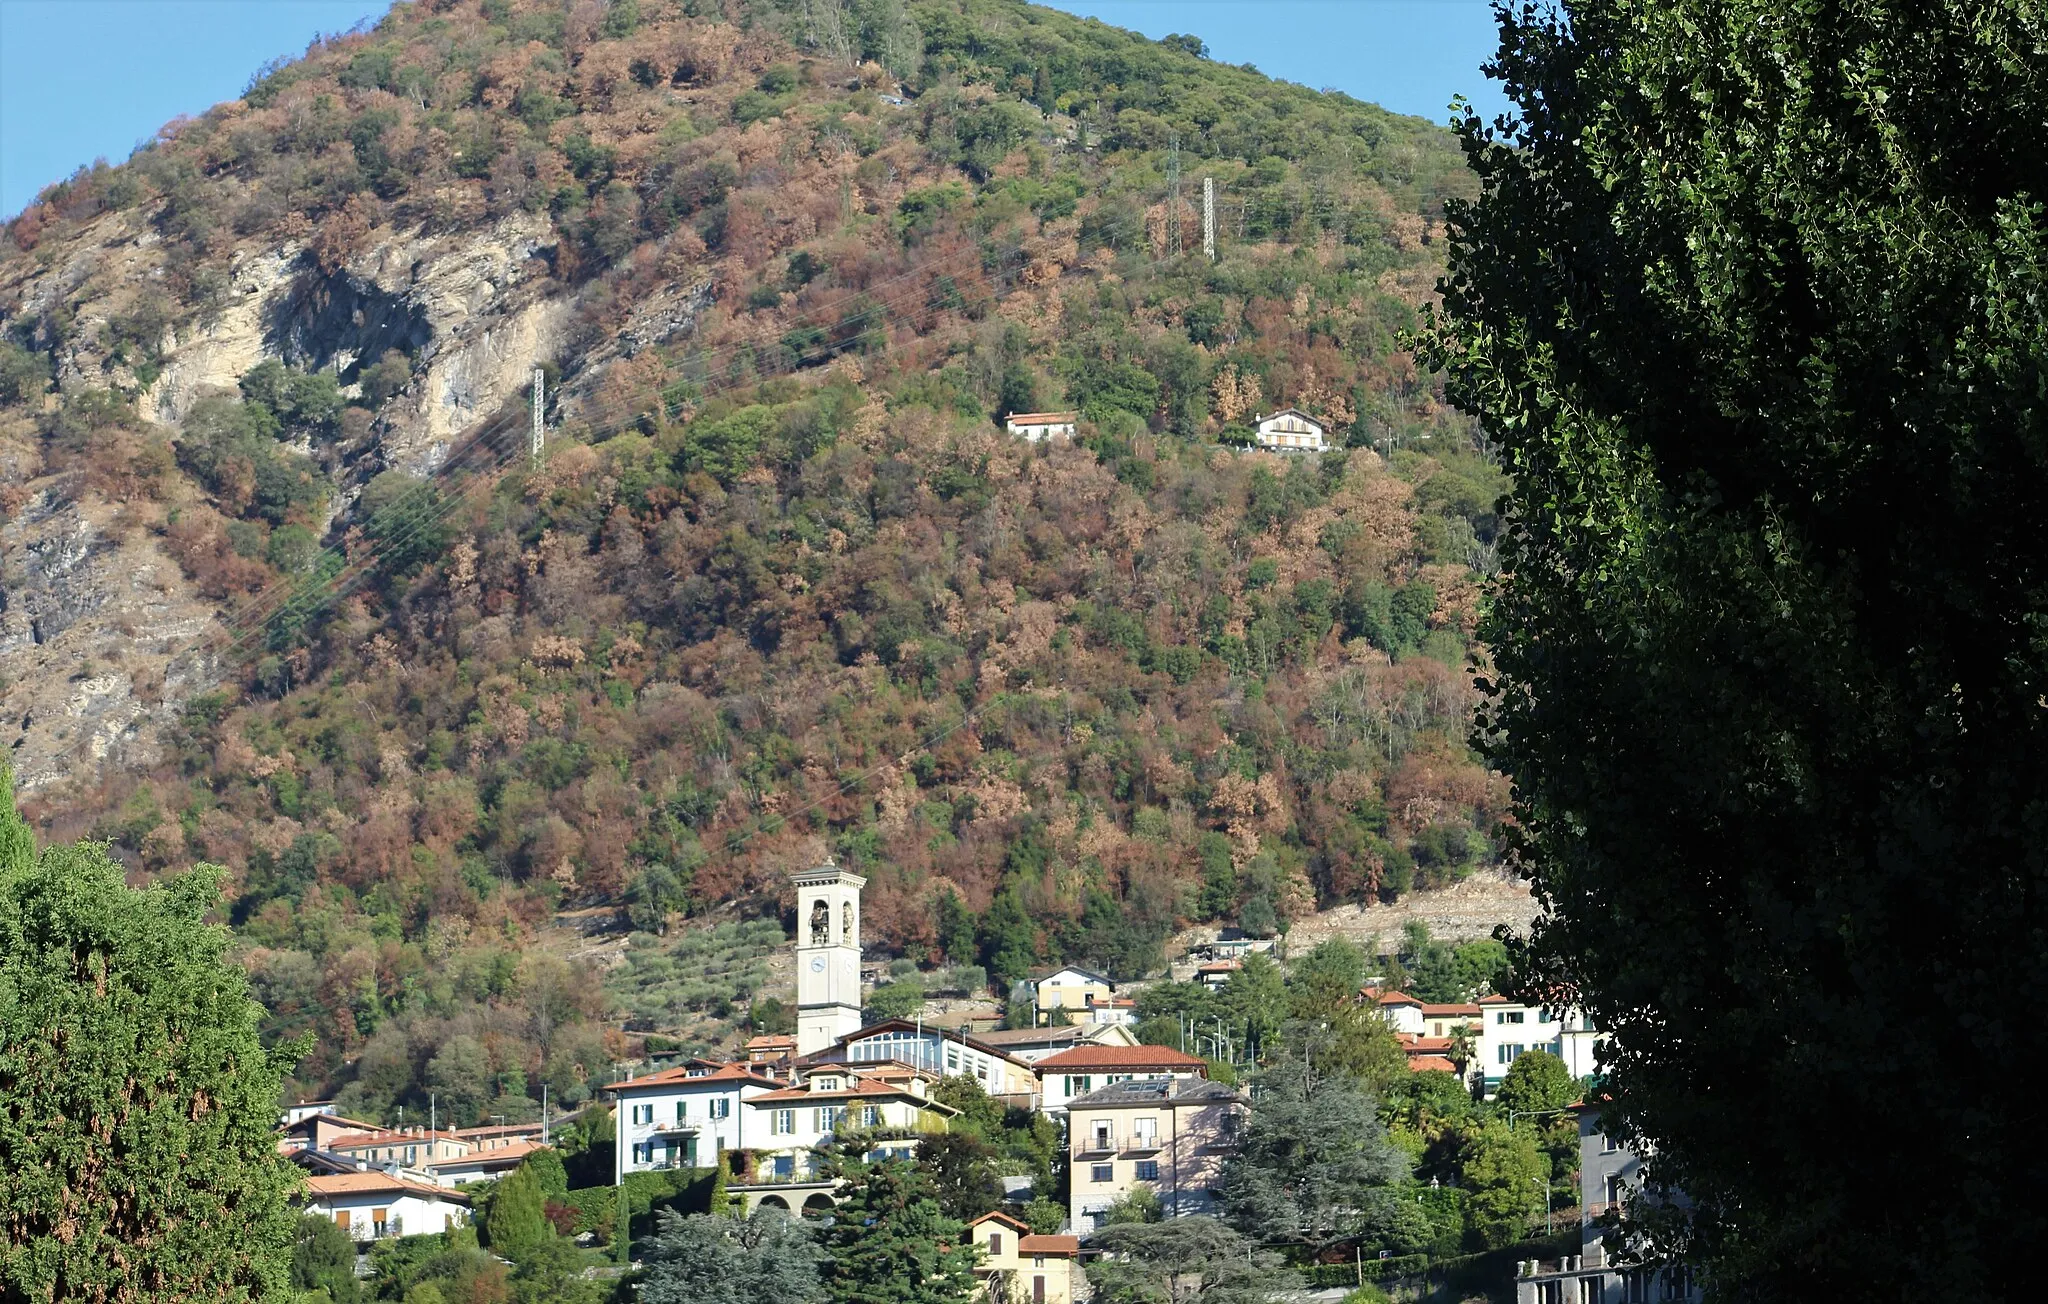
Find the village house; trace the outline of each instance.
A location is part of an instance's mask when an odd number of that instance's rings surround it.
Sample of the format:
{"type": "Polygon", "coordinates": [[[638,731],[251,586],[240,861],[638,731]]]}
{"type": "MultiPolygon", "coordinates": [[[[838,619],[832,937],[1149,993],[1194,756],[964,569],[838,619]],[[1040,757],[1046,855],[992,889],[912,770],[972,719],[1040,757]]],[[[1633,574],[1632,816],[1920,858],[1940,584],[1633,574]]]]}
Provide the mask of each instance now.
{"type": "Polygon", "coordinates": [[[1624,1216],[1630,1198],[1640,1198],[1643,1176],[1640,1158],[1601,1131],[1599,1106],[1583,1103],[1572,1108],[1578,1119],[1580,1157],[1582,1224],[1580,1252],[1557,1261],[1520,1261],[1516,1270],[1515,1304],[1699,1304],[1703,1291],[1684,1265],[1622,1266],[1607,1243],[1612,1234],[1606,1215],[1624,1216]]]}
{"type": "Polygon", "coordinates": [[[486,1149],[476,1150],[463,1157],[430,1163],[423,1166],[436,1186],[456,1187],[506,1176],[515,1170],[533,1153],[546,1148],[533,1141],[513,1141],[486,1149]]]}
{"type": "Polygon", "coordinates": [[[1492,1097],[1517,1057],[1531,1050],[1543,1050],[1558,1056],[1574,1078],[1587,1078],[1597,1073],[1596,1050],[1604,1035],[1595,1029],[1589,1016],[1580,1011],[1519,1002],[1503,996],[1488,995],[1477,1002],[1483,1020],[1478,1029],[1476,1057],[1485,1097],[1492,1097]]]}
{"type": "Polygon", "coordinates": [[[1052,412],[1048,413],[1016,413],[1008,416],[1005,423],[1008,433],[1020,436],[1034,443],[1057,437],[1074,438],[1077,428],[1078,412],[1052,412]]]}
{"type": "Polygon", "coordinates": [[[1363,995],[1371,1000],[1383,1019],[1399,1033],[1419,1035],[1425,1030],[1424,1006],[1421,1001],[1400,991],[1377,992],[1368,988],[1363,995]]]}
{"type": "Polygon", "coordinates": [[[1129,1027],[1134,1028],[1138,1022],[1135,999],[1112,997],[1105,1000],[1090,997],[1085,1008],[1084,1023],[1088,1025],[1129,1027]]]}
{"type": "Polygon", "coordinates": [[[381,1125],[343,1117],[324,1111],[292,1117],[292,1111],[287,1111],[287,1119],[277,1144],[281,1153],[289,1154],[303,1150],[326,1151],[337,1139],[381,1132],[381,1125]]]}
{"type": "Polygon", "coordinates": [[[1207,1063],[1198,1056],[1166,1047],[1144,1045],[1128,1046],[1091,1045],[1078,1047],[1040,1060],[1037,1066],[1044,1112],[1056,1115],[1066,1111],[1074,1097],[1086,1095],[1101,1088],[1140,1079],[1189,1079],[1206,1077],[1207,1063]]]}
{"type": "MultiPolygon", "coordinates": [[[[513,1123],[454,1129],[454,1135],[469,1143],[474,1151],[484,1151],[520,1144],[539,1145],[545,1142],[545,1127],[540,1121],[528,1123],[513,1123]]],[[[574,1114],[553,1120],[553,1126],[558,1127],[573,1121],[574,1114]]]]}
{"type": "Polygon", "coordinates": [[[1256,952],[1271,954],[1276,947],[1272,938],[1256,938],[1237,927],[1227,927],[1220,930],[1216,939],[1206,945],[1207,952],[1216,960],[1236,960],[1240,962],[1248,955],[1256,952]]]}
{"type": "Polygon", "coordinates": [[[1228,959],[1208,962],[1198,965],[1195,974],[1195,980],[1212,992],[1219,991],[1228,984],[1229,978],[1242,969],[1242,960],[1228,959]]]}
{"type": "Polygon", "coordinates": [[[385,1240],[405,1236],[443,1233],[468,1221],[469,1196],[434,1185],[380,1171],[357,1172],[313,1175],[305,1179],[304,1196],[307,1214],[331,1221],[357,1241],[385,1240]]]}
{"type": "Polygon", "coordinates": [[[1152,1188],[1168,1218],[1212,1211],[1221,1183],[1224,1160],[1237,1145],[1248,1100],[1229,1086],[1199,1078],[1147,1078],[1104,1087],[1068,1101],[1072,1228],[1083,1235],[1098,1228],[1103,1211],[1141,1185],[1152,1188]]]}
{"type": "Polygon", "coordinates": [[[323,1148],[337,1155],[372,1165],[395,1165],[416,1170],[433,1163],[465,1157],[475,1149],[468,1141],[452,1132],[419,1128],[402,1130],[375,1131],[338,1136],[323,1148]]]}
{"type": "Polygon", "coordinates": [[[1136,1046],[1138,1042],[1135,1033],[1122,1024],[1064,1024],[1056,1026],[985,1031],[975,1034],[975,1040],[1011,1055],[1029,1065],[1035,1065],[1051,1055],[1083,1045],[1136,1046]]]}
{"type": "Polygon", "coordinates": [[[1031,1063],[978,1036],[896,1018],[861,1028],[803,1062],[810,1064],[844,1063],[859,1066],[895,1061],[924,1071],[933,1076],[967,1076],[976,1079],[987,1093],[1022,1108],[1034,1108],[1038,1082],[1031,1063]]]}
{"type": "Polygon", "coordinates": [[[1074,1235],[1033,1234],[1027,1225],[1003,1212],[988,1213],[968,1223],[970,1241],[983,1251],[976,1269],[986,1300],[1013,1304],[1072,1304],[1079,1243],[1074,1235]]]}
{"type": "Polygon", "coordinates": [[[743,1150],[767,1138],[764,1121],[747,1110],[747,1102],[789,1084],[757,1072],[752,1066],[718,1064],[700,1060],[616,1083],[604,1089],[615,1098],[615,1178],[620,1181],[629,1172],[708,1166],[721,1150],[743,1150]]]}
{"type": "Polygon", "coordinates": [[[1436,1037],[1450,1037],[1461,1027],[1471,1030],[1476,1038],[1481,1025],[1482,1011],[1477,1003],[1424,1003],[1421,1010],[1425,1035],[1436,1037]]]}
{"type": "MultiPolygon", "coordinates": [[[[754,1157],[753,1182],[807,1181],[818,1177],[818,1147],[837,1132],[850,1129],[943,1132],[957,1110],[928,1096],[925,1076],[904,1074],[898,1081],[820,1065],[810,1071],[801,1085],[784,1087],[749,1098],[742,1112],[750,1116],[745,1149],[754,1157]]],[[[908,1159],[915,1154],[916,1140],[900,1138],[882,1143],[871,1154],[908,1159]]]]}
{"type": "Polygon", "coordinates": [[[1114,997],[1115,985],[1108,977],[1080,967],[1071,965],[1051,970],[1041,971],[1033,976],[1036,1007],[1041,1014],[1064,1010],[1080,1010],[1093,1001],[1106,1001],[1114,997]]]}
{"type": "Polygon", "coordinates": [[[1312,452],[1325,451],[1327,427],[1321,422],[1297,409],[1287,408],[1260,419],[1257,425],[1257,442],[1263,448],[1279,451],[1312,452]]]}

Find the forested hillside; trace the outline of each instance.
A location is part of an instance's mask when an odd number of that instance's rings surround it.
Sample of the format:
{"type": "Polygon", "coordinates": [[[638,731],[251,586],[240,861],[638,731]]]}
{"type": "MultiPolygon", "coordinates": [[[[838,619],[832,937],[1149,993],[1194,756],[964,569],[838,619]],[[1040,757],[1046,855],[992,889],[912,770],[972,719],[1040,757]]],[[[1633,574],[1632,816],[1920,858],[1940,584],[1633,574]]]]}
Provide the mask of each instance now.
{"type": "Polygon", "coordinates": [[[1160,42],[1007,0],[445,1],[413,4],[256,77],[242,99],[172,125],[125,165],[82,170],[8,225],[0,256],[0,581],[20,596],[0,633],[0,706],[37,750],[54,700],[107,679],[136,700],[133,726],[28,795],[47,836],[103,836],[140,876],[207,859],[227,866],[242,953],[277,1034],[318,1034],[299,1081],[373,1115],[434,1092],[457,1113],[519,1111],[542,1083],[573,1104],[649,1031],[745,1006],[762,981],[760,920],[780,917],[783,873],[828,851],[867,874],[866,932],[882,949],[930,965],[980,965],[999,984],[1048,959],[1144,973],[1174,927],[1214,919],[1266,931],[1317,906],[1453,880],[1489,858],[1503,791],[1467,749],[1479,580],[1491,567],[1496,470],[1397,340],[1435,283],[1441,203],[1471,187],[1448,132],[1207,59],[1194,37],[1160,42]],[[162,645],[69,653],[29,533],[74,516],[112,546],[156,549],[208,620],[162,645]],[[633,973],[716,979],[623,992],[533,942],[559,910],[611,907],[638,929],[633,973]],[[1327,420],[1341,449],[1316,459],[1247,452],[1250,421],[1284,405],[1327,420]],[[1002,414],[1058,405],[1084,415],[1075,445],[1033,446],[1003,433],[1002,414]],[[529,468],[522,380],[531,364],[548,371],[548,456],[529,468]],[[1200,256],[1202,178],[1219,187],[1219,260],[1200,256]],[[685,918],[715,915],[732,951],[711,957],[685,918]]]}

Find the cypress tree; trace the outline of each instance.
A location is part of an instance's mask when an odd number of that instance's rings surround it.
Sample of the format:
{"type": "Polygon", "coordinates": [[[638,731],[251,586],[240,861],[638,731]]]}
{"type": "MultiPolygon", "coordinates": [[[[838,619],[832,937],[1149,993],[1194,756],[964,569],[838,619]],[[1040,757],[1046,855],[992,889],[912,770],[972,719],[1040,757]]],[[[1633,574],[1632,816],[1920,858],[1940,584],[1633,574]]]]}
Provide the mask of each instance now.
{"type": "Polygon", "coordinates": [[[281,1076],[305,1050],[299,1043],[266,1050],[257,1036],[261,1008],[250,999],[243,972],[227,960],[228,932],[203,920],[219,899],[221,870],[205,866],[138,891],[127,886],[122,868],[97,844],[51,847],[36,855],[27,827],[13,807],[11,777],[0,769],[0,1298],[31,1300],[86,1298],[115,1302],[175,1299],[247,1300],[282,1291],[288,1279],[296,1220],[287,1200],[300,1175],[276,1153],[274,1131],[281,1076]]]}

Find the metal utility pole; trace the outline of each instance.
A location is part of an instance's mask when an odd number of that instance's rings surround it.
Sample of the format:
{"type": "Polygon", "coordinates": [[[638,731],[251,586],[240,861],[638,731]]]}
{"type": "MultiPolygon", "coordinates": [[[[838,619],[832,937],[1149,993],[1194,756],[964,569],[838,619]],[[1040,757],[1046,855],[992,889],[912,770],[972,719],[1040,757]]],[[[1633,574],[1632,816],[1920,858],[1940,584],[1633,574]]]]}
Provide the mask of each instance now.
{"type": "Polygon", "coordinates": [[[1167,218],[1168,257],[1179,258],[1183,252],[1179,213],[1181,176],[1179,138],[1177,133],[1171,136],[1168,165],[1169,196],[1167,218]]]}
{"type": "Polygon", "coordinates": [[[1203,180],[1203,240],[1205,257],[1213,263],[1217,258],[1216,245],[1215,178],[1205,176],[1203,180]]]}
{"type": "Polygon", "coordinates": [[[542,1116],[542,1124],[543,1128],[542,1145],[547,1146],[550,1140],[549,1131],[549,1087],[544,1082],[543,1087],[542,1116]]]}
{"type": "Polygon", "coordinates": [[[543,409],[544,405],[544,371],[537,365],[532,372],[532,403],[530,457],[533,469],[539,470],[542,460],[544,433],[543,409]]]}

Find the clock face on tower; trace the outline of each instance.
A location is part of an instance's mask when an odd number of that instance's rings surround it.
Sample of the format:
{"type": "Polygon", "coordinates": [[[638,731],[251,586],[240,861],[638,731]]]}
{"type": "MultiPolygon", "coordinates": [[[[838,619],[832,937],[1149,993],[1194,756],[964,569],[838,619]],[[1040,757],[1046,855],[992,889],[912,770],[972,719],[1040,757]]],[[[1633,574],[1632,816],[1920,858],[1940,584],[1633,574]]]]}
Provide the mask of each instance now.
{"type": "Polygon", "coordinates": [[[823,973],[825,969],[825,960],[823,956],[812,957],[810,964],[811,971],[815,973],[823,973]]]}

